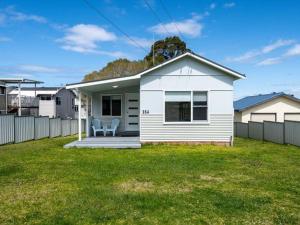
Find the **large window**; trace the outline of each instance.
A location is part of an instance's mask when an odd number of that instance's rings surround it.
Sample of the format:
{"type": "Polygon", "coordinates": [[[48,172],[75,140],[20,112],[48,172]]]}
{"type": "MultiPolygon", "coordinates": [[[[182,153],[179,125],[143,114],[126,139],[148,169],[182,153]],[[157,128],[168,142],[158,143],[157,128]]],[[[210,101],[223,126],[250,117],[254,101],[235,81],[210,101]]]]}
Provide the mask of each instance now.
{"type": "Polygon", "coordinates": [[[121,116],[121,96],[119,95],[113,95],[111,96],[102,96],[102,115],[105,116],[121,116]]]}
{"type": "Polygon", "coordinates": [[[165,91],[165,122],[178,122],[207,121],[208,117],[207,92],[199,92],[197,91],[193,92],[165,91]]]}
{"type": "Polygon", "coordinates": [[[186,122],[191,121],[191,96],[190,92],[171,92],[171,91],[165,93],[165,121],[168,122],[186,122]]]}

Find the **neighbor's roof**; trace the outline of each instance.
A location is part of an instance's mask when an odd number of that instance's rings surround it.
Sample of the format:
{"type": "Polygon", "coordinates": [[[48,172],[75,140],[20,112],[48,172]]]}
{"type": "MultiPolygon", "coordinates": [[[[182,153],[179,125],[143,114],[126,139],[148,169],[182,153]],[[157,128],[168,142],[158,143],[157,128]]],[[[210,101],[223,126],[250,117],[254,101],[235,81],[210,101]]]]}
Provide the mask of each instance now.
{"type": "MultiPolygon", "coordinates": [[[[35,87],[37,88],[33,87],[23,87],[22,86],[21,91],[57,91],[63,87],[35,87]]],[[[14,87],[13,91],[14,90],[19,88],[18,87],[14,87]]]]}
{"type": "Polygon", "coordinates": [[[296,101],[300,102],[300,99],[297,98],[292,95],[285,94],[284,92],[277,92],[279,93],[274,92],[273,93],[267,94],[263,94],[252,96],[245,97],[241,99],[234,102],[234,110],[237,111],[243,111],[247,109],[255,106],[260,105],[267,102],[277,98],[280,97],[286,97],[295,101],[296,101]]]}
{"type": "Polygon", "coordinates": [[[1,81],[5,83],[9,83],[14,84],[18,83],[29,84],[38,84],[43,83],[43,82],[35,80],[22,78],[0,78],[0,82],[1,81]]]}
{"type": "Polygon", "coordinates": [[[245,75],[226,67],[208,59],[196,54],[188,52],[185,53],[180,55],[164,62],[156,66],[150,68],[135,75],[127,76],[125,77],[113,78],[98,80],[84,82],[69,84],[66,85],[66,88],[69,89],[95,85],[108,83],[121,81],[137,79],[140,79],[141,76],[148,73],[152,71],[160,68],[166,65],[184,57],[188,56],[193,58],[199,61],[218,69],[235,77],[244,79],[245,75]]]}

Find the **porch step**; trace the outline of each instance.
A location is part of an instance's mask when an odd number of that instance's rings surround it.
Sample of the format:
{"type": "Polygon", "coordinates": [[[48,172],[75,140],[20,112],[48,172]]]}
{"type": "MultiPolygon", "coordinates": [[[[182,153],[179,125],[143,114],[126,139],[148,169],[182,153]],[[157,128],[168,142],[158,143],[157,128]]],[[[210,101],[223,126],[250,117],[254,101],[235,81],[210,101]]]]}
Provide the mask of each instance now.
{"type": "Polygon", "coordinates": [[[100,138],[86,138],[81,141],[75,141],[65,145],[64,148],[73,148],[71,147],[80,148],[112,148],[116,149],[135,148],[141,148],[141,145],[138,137],[131,137],[127,138],[123,137],[104,137],[100,138]]]}
{"type": "Polygon", "coordinates": [[[128,143],[124,144],[116,144],[106,143],[108,144],[103,143],[99,144],[95,143],[72,143],[74,142],[67,144],[63,147],[66,148],[74,148],[72,147],[79,148],[106,148],[121,149],[132,148],[136,149],[141,148],[141,144],[132,144],[128,143]]]}

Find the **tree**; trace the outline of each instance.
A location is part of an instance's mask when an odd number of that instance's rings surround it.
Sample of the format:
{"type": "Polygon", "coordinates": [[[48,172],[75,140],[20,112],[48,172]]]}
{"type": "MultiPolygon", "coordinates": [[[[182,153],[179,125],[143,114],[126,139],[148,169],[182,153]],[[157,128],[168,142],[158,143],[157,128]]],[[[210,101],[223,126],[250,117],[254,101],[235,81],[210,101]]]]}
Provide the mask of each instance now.
{"type": "Polygon", "coordinates": [[[153,66],[164,62],[165,61],[182,54],[190,50],[186,48],[186,43],[182,41],[179,37],[175,36],[173,37],[168,37],[163,40],[156,41],[154,44],[154,61],[153,58],[153,45],[151,46],[151,50],[149,54],[145,57],[145,59],[149,64],[149,66],[153,66]]]}
{"type": "Polygon", "coordinates": [[[182,41],[179,37],[175,36],[173,37],[168,37],[162,40],[156,41],[154,44],[154,61],[153,58],[153,44],[151,47],[150,53],[146,55],[143,60],[131,61],[127,59],[118,59],[108,63],[105,67],[98,71],[94,71],[84,76],[84,81],[99,80],[133,75],[138,73],[151,67],[164,62],[165,61],[184,53],[185,52],[190,50],[186,48],[186,43],[182,41]]]}
{"type": "Polygon", "coordinates": [[[127,59],[118,59],[108,63],[105,67],[98,71],[94,71],[84,77],[84,81],[89,81],[93,80],[106,79],[127,76],[138,73],[143,70],[147,68],[147,66],[145,62],[141,60],[137,61],[131,61],[127,59]]]}

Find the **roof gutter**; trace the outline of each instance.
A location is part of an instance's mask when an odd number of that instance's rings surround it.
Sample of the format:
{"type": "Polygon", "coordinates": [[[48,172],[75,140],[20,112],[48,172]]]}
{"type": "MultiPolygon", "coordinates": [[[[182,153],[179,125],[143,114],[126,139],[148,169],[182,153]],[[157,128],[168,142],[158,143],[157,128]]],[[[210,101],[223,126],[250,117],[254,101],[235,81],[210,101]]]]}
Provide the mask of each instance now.
{"type": "Polygon", "coordinates": [[[66,89],[74,89],[78,88],[91,86],[105,84],[117,82],[120,82],[130,80],[140,79],[140,75],[138,74],[139,75],[124,77],[120,78],[116,78],[112,79],[104,80],[97,81],[85,83],[69,84],[66,85],[66,89]]]}

